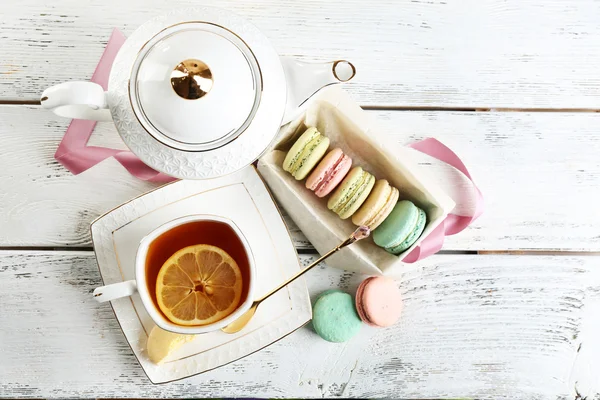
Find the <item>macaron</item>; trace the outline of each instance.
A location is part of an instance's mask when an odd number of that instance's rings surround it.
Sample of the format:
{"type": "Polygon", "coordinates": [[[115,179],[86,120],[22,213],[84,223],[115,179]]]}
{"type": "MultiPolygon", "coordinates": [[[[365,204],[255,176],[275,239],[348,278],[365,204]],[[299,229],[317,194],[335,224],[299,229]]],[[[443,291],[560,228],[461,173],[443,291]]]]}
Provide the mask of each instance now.
{"type": "Polygon", "coordinates": [[[283,163],[283,169],[289,172],[297,180],[304,179],[317,164],[325,154],[329,146],[329,139],[319,133],[315,127],[310,127],[300,136],[288,152],[283,163]]]}
{"type": "Polygon", "coordinates": [[[397,203],[389,215],[379,227],[373,231],[372,237],[375,243],[390,253],[398,255],[413,245],[421,235],[426,225],[426,215],[424,211],[408,200],[402,200],[397,203]]]}
{"type": "Polygon", "coordinates": [[[321,161],[309,176],[306,182],[306,188],[307,188],[315,192],[316,196],[321,198],[329,194],[342,180],[346,176],[350,169],[352,164],[352,159],[343,153],[342,149],[336,148],[328,153],[321,161]]]}
{"type": "Polygon", "coordinates": [[[375,178],[369,173],[365,171],[360,167],[354,167],[348,174],[337,188],[329,199],[327,204],[328,208],[338,214],[341,219],[346,219],[353,215],[365,201],[369,195],[375,183],[375,178]]]}
{"type": "Polygon", "coordinates": [[[339,343],[347,341],[356,335],[360,330],[362,323],[356,311],[354,298],[350,294],[337,290],[328,290],[320,295],[317,299],[313,307],[313,326],[317,334],[326,341],[339,343]]]}
{"type": "Polygon", "coordinates": [[[365,202],[353,216],[352,221],[355,225],[360,226],[366,225],[373,230],[377,228],[386,218],[391,213],[399,198],[399,190],[389,184],[387,180],[378,180],[375,184],[373,189],[365,202]]]}
{"type": "Polygon", "coordinates": [[[358,314],[362,321],[369,325],[379,327],[387,327],[392,325],[397,322],[400,317],[403,307],[401,295],[397,285],[392,279],[381,277],[371,277],[363,281],[359,286],[356,295],[356,306],[358,314]]]}

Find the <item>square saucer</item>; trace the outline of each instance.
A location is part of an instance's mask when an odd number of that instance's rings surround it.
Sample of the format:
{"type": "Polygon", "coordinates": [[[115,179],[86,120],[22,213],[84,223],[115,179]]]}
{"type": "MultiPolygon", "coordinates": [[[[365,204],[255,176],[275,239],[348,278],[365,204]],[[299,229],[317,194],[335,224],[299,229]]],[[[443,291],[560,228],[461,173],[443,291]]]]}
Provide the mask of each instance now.
{"type": "MultiPolygon", "coordinates": [[[[215,179],[171,183],[134,199],[103,215],[91,224],[92,238],[100,272],[104,285],[134,279],[134,267],[137,248],[141,239],[160,225],[179,217],[196,214],[210,214],[222,216],[234,221],[248,241],[256,263],[257,281],[256,296],[259,297],[299,271],[301,267],[291,238],[280,213],[264,183],[252,165],[235,173],[215,179]]],[[[202,334],[169,355],[163,364],[157,365],[149,360],[146,349],[148,335],[155,324],[143,306],[139,294],[111,301],[115,315],[128,342],[144,371],[152,383],[165,383],[195,375],[221,366],[258,351],[301,327],[311,319],[311,305],[305,281],[301,277],[262,303],[253,319],[241,332],[231,335],[218,331],[202,334]]]]}

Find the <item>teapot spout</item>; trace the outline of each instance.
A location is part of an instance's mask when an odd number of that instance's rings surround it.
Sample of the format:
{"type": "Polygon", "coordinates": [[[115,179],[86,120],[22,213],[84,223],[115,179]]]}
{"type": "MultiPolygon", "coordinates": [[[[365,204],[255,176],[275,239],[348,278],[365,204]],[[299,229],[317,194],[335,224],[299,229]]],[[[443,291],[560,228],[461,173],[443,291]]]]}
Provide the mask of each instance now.
{"type": "Polygon", "coordinates": [[[344,60],[339,60],[331,62],[321,63],[302,62],[290,57],[281,57],[281,61],[285,72],[287,84],[287,95],[286,110],[282,122],[282,126],[292,120],[303,111],[308,99],[309,99],[323,88],[333,84],[348,82],[356,75],[356,69],[352,63],[344,60]]]}

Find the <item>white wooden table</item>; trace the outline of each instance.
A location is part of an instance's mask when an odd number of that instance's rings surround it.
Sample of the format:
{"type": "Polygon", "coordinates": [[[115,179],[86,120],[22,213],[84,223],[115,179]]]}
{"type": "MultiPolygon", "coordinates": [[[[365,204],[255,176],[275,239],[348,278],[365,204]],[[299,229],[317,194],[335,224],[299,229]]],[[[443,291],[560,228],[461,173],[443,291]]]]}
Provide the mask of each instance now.
{"type": "MultiPolygon", "coordinates": [[[[357,101],[380,119],[394,141],[406,143],[432,135],[442,140],[463,158],[486,197],[486,213],[462,234],[447,239],[443,253],[406,267],[399,279],[406,305],[402,322],[390,329],[364,331],[361,338],[342,345],[327,344],[306,327],[256,354],[206,374],[164,386],[151,385],[136,362],[108,305],[96,305],[89,293],[101,283],[90,242],[89,223],[101,213],[154,186],[134,179],[112,158],[78,176],[73,176],[52,158],[68,123],[36,105],[43,88],[70,79],[89,79],[114,26],[128,34],[148,18],[176,7],[193,5],[196,0],[53,0],[2,0],[0,8],[0,397],[379,397],[412,398],[465,397],[532,399],[600,399],[600,113],[600,2],[596,0],[327,0],[205,0],[202,4],[222,6],[247,17],[268,35],[280,53],[310,60],[349,59],[358,66],[357,79],[346,88],[357,101]]],[[[312,295],[333,286],[353,290],[363,277],[323,267],[306,278],[312,295]]],[[[420,164],[437,176],[456,198],[465,186],[427,158],[420,164]]],[[[111,124],[99,124],[91,143],[123,148],[111,124]]],[[[296,229],[295,236],[304,263],[314,258],[310,245],[296,229]]]]}

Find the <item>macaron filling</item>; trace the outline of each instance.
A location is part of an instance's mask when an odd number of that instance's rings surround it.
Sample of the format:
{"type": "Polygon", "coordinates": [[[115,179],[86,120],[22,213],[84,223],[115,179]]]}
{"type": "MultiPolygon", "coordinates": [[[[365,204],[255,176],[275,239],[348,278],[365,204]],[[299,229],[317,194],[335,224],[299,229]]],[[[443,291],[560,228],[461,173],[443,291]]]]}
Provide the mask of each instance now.
{"type": "Polygon", "coordinates": [[[300,154],[292,161],[292,165],[289,172],[293,175],[300,169],[301,169],[303,165],[310,156],[315,149],[325,138],[325,137],[317,133],[317,136],[316,136],[310,140],[298,154],[300,154]]]}
{"type": "Polygon", "coordinates": [[[343,207],[339,214],[341,216],[349,212],[360,199],[361,203],[365,200],[366,196],[362,196],[362,201],[361,197],[366,191],[370,191],[370,189],[374,185],[375,179],[372,175],[367,172],[364,172],[363,180],[362,180],[361,184],[352,196],[348,199],[347,203],[343,207]]]}
{"type": "Polygon", "coordinates": [[[347,188],[343,186],[339,189],[343,193],[345,190],[346,195],[342,197],[339,201],[332,205],[331,210],[338,214],[344,207],[349,200],[353,197],[360,187],[364,185],[366,181],[365,171],[362,171],[360,177],[347,188]]]}
{"type": "Polygon", "coordinates": [[[374,278],[368,278],[360,284],[357,290],[355,303],[356,305],[357,312],[361,320],[367,324],[371,326],[376,326],[371,321],[368,316],[363,305],[362,299],[366,285],[374,278]]]}
{"type": "Polygon", "coordinates": [[[345,213],[349,209],[353,206],[360,196],[360,194],[364,192],[370,184],[373,179],[374,182],[374,177],[369,173],[363,170],[360,177],[348,190],[348,194],[341,199],[332,209],[335,212],[340,215],[345,213]]]}
{"type": "Polygon", "coordinates": [[[413,227],[410,232],[408,236],[402,240],[392,244],[384,249],[393,254],[397,255],[401,253],[410,247],[415,243],[422,233],[425,227],[426,221],[426,215],[424,211],[419,208],[418,211],[418,216],[413,227]]]}
{"type": "Polygon", "coordinates": [[[301,156],[304,150],[310,142],[312,140],[321,134],[314,128],[308,128],[294,144],[286,156],[283,166],[284,170],[291,172],[292,168],[301,156]],[[305,136],[308,136],[303,146],[298,148],[304,139],[305,136]]]}
{"type": "MultiPolygon", "coordinates": [[[[342,160],[344,155],[342,153],[334,163],[329,169],[322,174],[322,176],[317,176],[311,186],[307,186],[308,189],[315,191],[319,190],[324,184],[327,179],[332,175],[335,170],[340,164],[342,160]]],[[[307,181],[307,185],[308,185],[309,180],[307,181]]],[[[310,180],[311,178],[308,179],[310,180]]]]}
{"type": "Polygon", "coordinates": [[[350,158],[343,153],[340,158],[336,161],[334,165],[330,170],[326,172],[324,176],[321,180],[317,182],[313,190],[314,190],[317,195],[320,195],[322,190],[326,187],[337,174],[340,173],[341,169],[344,168],[344,162],[350,158]]]}
{"type": "Polygon", "coordinates": [[[384,205],[380,210],[372,215],[370,219],[369,217],[364,224],[374,229],[390,214],[394,207],[396,203],[399,196],[398,190],[394,187],[389,186],[391,189],[384,205]],[[378,224],[374,223],[378,222],[378,224]]]}

